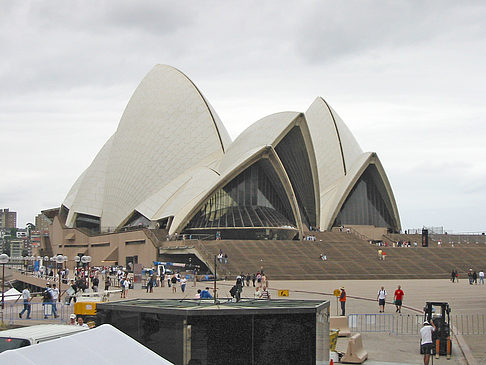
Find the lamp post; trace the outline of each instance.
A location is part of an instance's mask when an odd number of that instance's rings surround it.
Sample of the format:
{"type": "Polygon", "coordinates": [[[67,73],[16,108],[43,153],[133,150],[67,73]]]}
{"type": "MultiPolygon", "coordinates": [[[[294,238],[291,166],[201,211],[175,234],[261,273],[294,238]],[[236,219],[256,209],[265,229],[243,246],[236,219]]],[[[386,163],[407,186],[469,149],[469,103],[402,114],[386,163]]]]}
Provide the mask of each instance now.
{"type": "Polygon", "coordinates": [[[217,301],[216,297],[217,289],[216,281],[217,279],[217,257],[215,254],[214,259],[214,303],[218,302],[217,301]]]}
{"type": "Polygon", "coordinates": [[[55,256],[56,267],[59,280],[59,290],[58,301],[61,302],[61,295],[62,291],[61,286],[62,284],[61,273],[59,269],[59,265],[63,266],[62,265],[64,261],[64,256],[59,254],[55,256]]]}
{"type": "Polygon", "coordinates": [[[90,274],[89,269],[89,264],[91,261],[91,256],[83,256],[81,257],[81,261],[83,264],[87,264],[88,275],[87,276],[87,282],[88,288],[89,290],[89,284],[90,286],[89,279],[90,279],[89,274],[90,274]]]}
{"type": "Polygon", "coordinates": [[[4,283],[4,274],[5,264],[9,262],[9,256],[6,254],[1,254],[0,257],[0,264],[2,264],[2,306],[2,311],[4,308],[4,294],[5,290],[4,283]]]}

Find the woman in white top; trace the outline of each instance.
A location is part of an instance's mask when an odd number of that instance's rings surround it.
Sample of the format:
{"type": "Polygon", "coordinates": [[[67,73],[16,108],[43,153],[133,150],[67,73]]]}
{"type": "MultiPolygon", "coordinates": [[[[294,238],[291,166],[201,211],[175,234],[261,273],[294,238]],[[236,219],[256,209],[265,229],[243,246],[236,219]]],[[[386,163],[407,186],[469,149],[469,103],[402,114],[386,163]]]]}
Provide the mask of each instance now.
{"type": "Polygon", "coordinates": [[[380,313],[383,313],[384,311],[385,304],[386,298],[387,293],[383,286],[382,286],[378,293],[377,298],[377,299],[379,303],[380,313]]]}

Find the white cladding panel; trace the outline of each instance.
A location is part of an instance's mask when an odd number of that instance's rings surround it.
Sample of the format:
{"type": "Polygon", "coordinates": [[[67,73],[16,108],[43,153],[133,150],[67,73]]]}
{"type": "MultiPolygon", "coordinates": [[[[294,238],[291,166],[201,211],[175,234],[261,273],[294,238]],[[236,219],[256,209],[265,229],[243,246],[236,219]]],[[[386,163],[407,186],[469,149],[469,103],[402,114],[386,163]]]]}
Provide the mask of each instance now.
{"type": "Polygon", "coordinates": [[[117,226],[134,208],[186,170],[196,167],[209,156],[216,158],[223,156],[223,149],[212,115],[200,93],[188,78],[179,71],[171,67],[158,65],[153,68],[141,83],[130,100],[122,117],[114,139],[110,163],[108,167],[101,227],[117,226]]]}
{"type": "Polygon", "coordinates": [[[344,122],[331,106],[329,106],[331,110],[338,129],[340,138],[345,160],[346,166],[347,171],[354,163],[363,153],[363,152],[352,133],[344,122]]]}
{"type": "Polygon", "coordinates": [[[334,184],[337,179],[344,175],[344,170],[338,137],[332,116],[326,104],[322,98],[316,98],[305,114],[315,152],[319,181],[321,192],[326,191],[330,186],[334,184]]]}
{"type": "Polygon", "coordinates": [[[75,213],[81,213],[101,217],[103,206],[104,188],[106,176],[106,171],[110,156],[111,149],[113,141],[113,135],[105,144],[99,152],[89,167],[83,173],[73,187],[77,186],[76,191],[72,193],[70,192],[63,204],[70,209],[67,221],[66,222],[69,227],[73,226],[75,217],[75,213]]]}
{"type": "Polygon", "coordinates": [[[235,167],[243,154],[261,147],[261,146],[270,145],[274,147],[277,140],[292,122],[294,120],[299,116],[299,112],[283,112],[270,115],[259,120],[251,125],[238,136],[230,146],[221,162],[218,170],[222,173],[229,171],[235,167]]]}

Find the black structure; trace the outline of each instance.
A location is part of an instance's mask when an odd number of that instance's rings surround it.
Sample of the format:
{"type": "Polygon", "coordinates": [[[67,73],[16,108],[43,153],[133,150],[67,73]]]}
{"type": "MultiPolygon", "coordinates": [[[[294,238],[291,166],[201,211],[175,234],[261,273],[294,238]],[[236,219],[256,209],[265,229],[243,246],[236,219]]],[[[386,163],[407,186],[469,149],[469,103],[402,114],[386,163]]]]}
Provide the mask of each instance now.
{"type": "MultiPolygon", "coordinates": [[[[447,302],[426,302],[426,306],[424,308],[424,321],[433,322],[437,329],[433,333],[432,337],[434,345],[433,348],[433,354],[436,355],[436,341],[439,341],[439,355],[443,356],[451,354],[451,349],[450,328],[451,324],[450,319],[450,312],[451,310],[447,302]]],[[[421,347],[421,354],[423,352],[421,347]]]]}
{"type": "Polygon", "coordinates": [[[329,301],[279,300],[255,300],[243,299],[237,303],[225,300],[214,304],[213,300],[147,300],[137,299],[121,302],[101,303],[97,305],[98,322],[111,324],[163,357],[175,364],[247,365],[260,364],[312,364],[328,362],[329,352],[329,301]]]}

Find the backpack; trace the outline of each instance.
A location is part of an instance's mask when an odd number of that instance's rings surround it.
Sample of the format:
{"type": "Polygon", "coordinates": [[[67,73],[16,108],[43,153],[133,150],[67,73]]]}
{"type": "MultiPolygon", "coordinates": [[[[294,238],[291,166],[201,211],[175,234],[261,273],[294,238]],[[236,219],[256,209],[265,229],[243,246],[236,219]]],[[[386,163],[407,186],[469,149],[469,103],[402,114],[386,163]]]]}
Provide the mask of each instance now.
{"type": "Polygon", "coordinates": [[[233,298],[236,294],[237,293],[237,289],[236,285],[234,286],[230,289],[230,293],[233,298]]]}
{"type": "Polygon", "coordinates": [[[52,299],[52,295],[49,289],[45,289],[43,293],[43,300],[46,301],[50,301],[52,299]]]}

